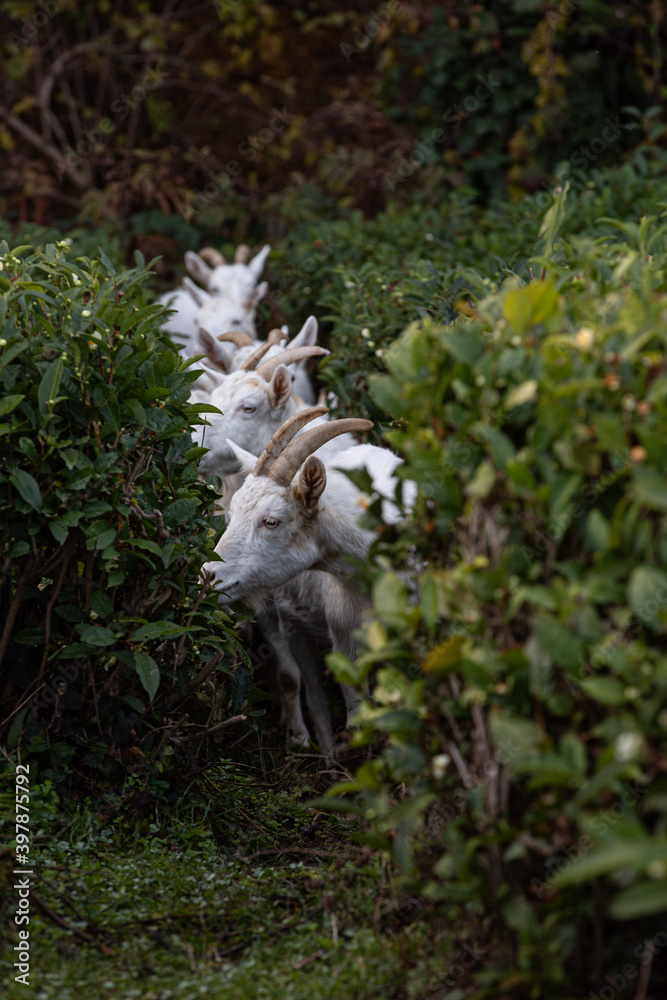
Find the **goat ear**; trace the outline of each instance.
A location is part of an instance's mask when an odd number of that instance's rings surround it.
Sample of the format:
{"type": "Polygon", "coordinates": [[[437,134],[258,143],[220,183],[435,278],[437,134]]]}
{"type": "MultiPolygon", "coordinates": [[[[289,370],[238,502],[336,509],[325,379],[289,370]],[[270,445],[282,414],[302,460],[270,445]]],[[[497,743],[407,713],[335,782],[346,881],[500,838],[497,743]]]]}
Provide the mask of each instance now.
{"type": "Polygon", "coordinates": [[[284,365],[279,365],[276,369],[269,384],[269,397],[270,403],[273,408],[278,408],[284,405],[290,397],[292,393],[292,378],[288,368],[284,365]]]}
{"type": "Polygon", "coordinates": [[[318,324],[317,320],[314,316],[310,316],[305,322],[298,334],[290,341],[289,346],[290,348],[310,346],[315,346],[317,342],[318,330],[318,324]]]}
{"type": "Polygon", "coordinates": [[[203,306],[211,297],[208,292],[203,290],[190,279],[186,277],[183,280],[183,286],[189,293],[199,306],[203,306]]]}
{"type": "Polygon", "coordinates": [[[227,443],[234,453],[241,467],[241,471],[247,475],[252,473],[257,463],[257,456],[256,456],[237,445],[231,439],[226,439],[227,443]]]}
{"type": "Polygon", "coordinates": [[[198,281],[207,288],[212,272],[212,270],[199,255],[189,250],[185,255],[185,265],[189,273],[198,281]]]}
{"type": "Polygon", "coordinates": [[[326,470],[323,462],[315,456],[311,455],[304,464],[300,472],[297,486],[295,488],[295,494],[298,501],[308,510],[312,510],[316,505],[326,486],[326,470]]]}
{"type": "Polygon", "coordinates": [[[268,290],[268,282],[263,281],[249,294],[249,308],[253,308],[266,294],[268,290]]]}
{"type": "Polygon", "coordinates": [[[218,370],[224,374],[229,374],[231,367],[231,358],[221,342],[210,333],[203,326],[198,328],[197,338],[202,350],[207,356],[209,360],[218,370]]]}
{"type": "Polygon", "coordinates": [[[265,245],[257,255],[248,262],[248,267],[256,280],[258,280],[262,273],[266,259],[271,249],[270,245],[265,245]]]}

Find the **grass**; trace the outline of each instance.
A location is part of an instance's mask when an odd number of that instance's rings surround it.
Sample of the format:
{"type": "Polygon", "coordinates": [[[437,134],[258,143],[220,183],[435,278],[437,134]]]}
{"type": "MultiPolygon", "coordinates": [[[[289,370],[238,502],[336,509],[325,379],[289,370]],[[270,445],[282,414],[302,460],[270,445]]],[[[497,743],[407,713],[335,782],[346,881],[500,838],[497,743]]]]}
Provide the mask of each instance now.
{"type": "MultiPolygon", "coordinates": [[[[170,1000],[174,998],[317,1000],[360,1000],[441,996],[449,940],[438,941],[437,923],[421,921],[421,904],[396,884],[386,859],[356,842],[349,819],[319,813],[305,805],[318,778],[293,769],[269,787],[255,768],[226,762],[212,768],[171,812],[131,818],[117,801],[89,803],[64,812],[47,786],[42,817],[37,816],[32,848],[36,875],[30,906],[31,992],[39,1000],[100,1000],[112,997],[170,1000]]],[[[0,955],[5,1000],[26,997],[25,986],[14,981],[12,948],[17,936],[12,933],[0,955]]],[[[10,889],[2,906],[2,923],[10,925],[13,899],[10,889]]],[[[5,866],[13,867],[13,851],[5,866]]]]}

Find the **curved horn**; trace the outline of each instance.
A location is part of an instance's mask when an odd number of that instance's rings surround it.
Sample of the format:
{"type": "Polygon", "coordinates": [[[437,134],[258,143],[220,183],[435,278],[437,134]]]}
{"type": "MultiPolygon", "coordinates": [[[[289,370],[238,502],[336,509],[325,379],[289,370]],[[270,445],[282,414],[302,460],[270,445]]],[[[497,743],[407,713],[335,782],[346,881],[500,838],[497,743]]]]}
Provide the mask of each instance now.
{"type": "Polygon", "coordinates": [[[241,243],[236,249],[234,257],[234,263],[246,264],[249,258],[250,254],[250,248],[248,245],[241,243]]]}
{"type": "Polygon", "coordinates": [[[240,370],[247,371],[252,371],[256,369],[261,360],[268,351],[272,345],[268,342],[264,342],[250,355],[242,365],[240,370]]]}
{"type": "Polygon", "coordinates": [[[297,471],[308,457],[333,438],[345,433],[360,433],[371,429],[375,425],[371,421],[359,418],[344,418],[326,423],[310,429],[289,444],[276,459],[264,474],[282,486],[288,486],[292,481],[297,471]]]}
{"type": "Polygon", "coordinates": [[[311,357],[319,357],[330,354],[329,351],[321,347],[314,346],[297,348],[282,351],[261,364],[257,371],[262,377],[268,381],[271,379],[276,368],[281,364],[287,365],[301,361],[311,357]]]}
{"type": "Polygon", "coordinates": [[[248,333],[238,330],[231,330],[217,336],[217,340],[221,342],[228,342],[233,344],[238,348],[249,346],[254,346],[256,342],[248,333]]]}
{"type": "Polygon", "coordinates": [[[264,476],[284,448],[301,429],[308,422],[328,412],[326,406],[317,406],[304,409],[298,412],[284,422],[273,435],[265,447],[258,459],[253,472],[253,476],[264,476]]]}
{"type": "Polygon", "coordinates": [[[275,328],[269,332],[267,339],[267,343],[274,345],[280,345],[283,339],[284,339],[284,335],[281,329],[275,328]]]}
{"type": "Polygon", "coordinates": [[[199,256],[213,266],[225,265],[226,261],[223,255],[216,249],[212,247],[205,247],[199,251],[199,256]]]}

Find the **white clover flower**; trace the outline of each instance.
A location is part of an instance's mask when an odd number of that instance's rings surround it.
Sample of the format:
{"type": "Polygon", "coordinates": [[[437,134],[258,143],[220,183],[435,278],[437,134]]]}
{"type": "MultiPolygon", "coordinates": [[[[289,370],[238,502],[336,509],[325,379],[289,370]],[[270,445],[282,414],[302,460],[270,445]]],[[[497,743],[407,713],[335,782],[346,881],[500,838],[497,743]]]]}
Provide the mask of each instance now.
{"type": "Polygon", "coordinates": [[[431,765],[433,775],[436,780],[442,779],[451,761],[451,757],[447,754],[443,753],[432,758],[431,765]]]}
{"type": "Polygon", "coordinates": [[[431,232],[427,232],[424,237],[426,241],[430,241],[429,242],[434,240],[434,236],[431,232]]]}
{"type": "Polygon", "coordinates": [[[636,759],[641,752],[643,747],[643,738],[638,732],[628,731],[620,734],[614,741],[614,755],[616,760],[621,761],[630,761],[636,759]]]}
{"type": "Polygon", "coordinates": [[[4,265],[2,261],[0,261],[0,271],[4,270],[4,265]]]}
{"type": "Polygon", "coordinates": [[[310,286],[305,286],[303,289],[303,293],[305,294],[309,294],[312,290],[310,286]]]}
{"type": "Polygon", "coordinates": [[[363,328],[361,331],[361,336],[365,338],[369,338],[370,336],[370,330],[367,328],[363,328]]]}
{"type": "Polygon", "coordinates": [[[7,340],[3,338],[0,338],[0,347],[3,347],[7,345],[7,340]]]}
{"type": "Polygon", "coordinates": [[[344,282],[344,286],[349,289],[353,288],[355,283],[353,281],[347,280],[344,282]]]}
{"type": "Polygon", "coordinates": [[[637,401],[633,394],[627,393],[622,397],[621,404],[624,409],[628,411],[631,411],[635,409],[637,401]]]}
{"type": "Polygon", "coordinates": [[[375,341],[371,340],[368,340],[368,347],[370,348],[374,348],[375,346],[375,341]]]}
{"type": "Polygon", "coordinates": [[[91,310],[87,309],[83,309],[85,310],[82,310],[82,317],[86,317],[86,318],[91,316],[91,310]]]}
{"type": "Polygon", "coordinates": [[[381,358],[383,357],[384,353],[383,349],[379,348],[375,352],[376,357],[381,358]]]}
{"type": "Polygon", "coordinates": [[[511,337],[510,342],[511,346],[517,347],[521,345],[522,341],[521,337],[517,335],[515,335],[511,337]]]}

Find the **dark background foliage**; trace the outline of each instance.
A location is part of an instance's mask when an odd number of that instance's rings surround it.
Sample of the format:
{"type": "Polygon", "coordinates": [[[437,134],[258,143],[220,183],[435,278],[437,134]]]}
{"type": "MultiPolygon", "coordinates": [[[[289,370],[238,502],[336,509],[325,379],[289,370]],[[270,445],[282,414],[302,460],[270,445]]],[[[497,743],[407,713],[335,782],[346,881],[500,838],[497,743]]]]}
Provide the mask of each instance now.
{"type": "MultiPolygon", "coordinates": [[[[345,3],[316,0],[306,4],[224,0],[215,3],[101,3],[8,0],[0,4],[0,149],[0,205],[8,218],[46,222],[80,213],[91,219],[114,218],[149,208],[183,216],[234,240],[256,233],[275,239],[286,232],[295,198],[314,185],[323,203],[342,202],[372,216],[393,197],[439,201],[443,191],[471,181],[482,195],[509,187],[516,194],[544,186],[560,160],[590,161],[580,149],[601,135],[607,117],[629,125],[628,105],[644,110],[663,99],[664,4],[517,0],[468,4],[428,2],[345,3]],[[422,164],[409,173],[405,163],[423,148],[422,164]]],[[[641,137],[619,127],[612,141],[600,140],[590,156],[600,164],[614,160],[641,137]]],[[[140,234],[155,243],[148,250],[179,261],[183,247],[175,231],[140,234]]]]}

